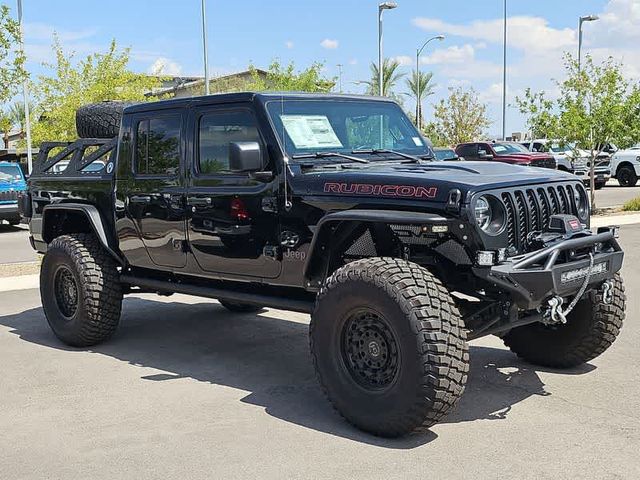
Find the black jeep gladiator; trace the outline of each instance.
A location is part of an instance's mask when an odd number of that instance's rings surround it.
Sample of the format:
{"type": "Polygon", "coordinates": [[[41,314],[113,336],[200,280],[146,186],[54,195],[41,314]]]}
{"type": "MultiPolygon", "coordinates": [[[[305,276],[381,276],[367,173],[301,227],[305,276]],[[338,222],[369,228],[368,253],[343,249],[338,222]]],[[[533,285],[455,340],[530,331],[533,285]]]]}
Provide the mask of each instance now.
{"type": "Polygon", "coordinates": [[[111,102],[82,107],[77,113],[78,141],[43,143],[27,194],[21,198],[21,212],[29,223],[33,248],[45,254],[40,274],[42,305],[52,331],[65,343],[82,348],[110,338],[119,323],[123,295],[141,292],[180,293],[217,299],[232,312],[252,312],[267,307],[310,313],[310,348],[319,381],[334,407],[353,425],[378,435],[398,436],[433,425],[450,411],[464,391],[469,361],[467,341],[486,335],[498,335],[512,351],[529,362],[556,368],[574,367],[601,355],[617,337],[625,314],[625,293],[620,273],[623,257],[615,227],[590,229],[590,211],[585,188],[574,176],[553,170],[482,162],[433,162],[432,150],[398,105],[386,99],[337,95],[236,93],[125,106],[111,102]]]}

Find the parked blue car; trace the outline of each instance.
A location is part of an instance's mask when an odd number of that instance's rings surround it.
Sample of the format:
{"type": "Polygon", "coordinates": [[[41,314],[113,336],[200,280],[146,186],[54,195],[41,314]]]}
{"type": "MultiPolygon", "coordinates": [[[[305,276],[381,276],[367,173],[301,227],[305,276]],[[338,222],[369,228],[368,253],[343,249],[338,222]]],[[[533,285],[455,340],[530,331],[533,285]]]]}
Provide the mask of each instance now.
{"type": "Polygon", "coordinates": [[[12,225],[17,225],[20,221],[20,216],[18,210],[18,195],[22,192],[26,191],[26,182],[21,169],[18,164],[7,162],[0,162],[0,221],[6,220],[12,225]]]}

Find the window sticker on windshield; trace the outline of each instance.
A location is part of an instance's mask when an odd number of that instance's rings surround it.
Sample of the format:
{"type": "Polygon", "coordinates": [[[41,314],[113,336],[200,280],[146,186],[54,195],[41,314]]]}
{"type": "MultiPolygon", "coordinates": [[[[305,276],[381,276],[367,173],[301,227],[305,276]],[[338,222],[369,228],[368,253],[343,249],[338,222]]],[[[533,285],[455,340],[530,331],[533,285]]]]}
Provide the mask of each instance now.
{"type": "Polygon", "coordinates": [[[342,148],[343,146],[332,127],[327,117],[322,115],[282,115],[281,117],[284,127],[296,148],[342,148]]]}
{"type": "Polygon", "coordinates": [[[508,149],[506,147],[499,145],[495,145],[494,147],[494,151],[499,152],[504,152],[508,149]]]}
{"type": "Polygon", "coordinates": [[[422,140],[418,137],[412,137],[412,139],[415,145],[418,146],[423,146],[422,140]]]}

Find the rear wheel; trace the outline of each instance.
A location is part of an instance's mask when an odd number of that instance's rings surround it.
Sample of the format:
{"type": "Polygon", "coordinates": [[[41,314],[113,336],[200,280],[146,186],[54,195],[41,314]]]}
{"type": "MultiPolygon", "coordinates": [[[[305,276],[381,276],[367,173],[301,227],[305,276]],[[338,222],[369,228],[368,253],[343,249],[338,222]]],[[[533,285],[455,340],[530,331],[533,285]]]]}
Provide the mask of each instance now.
{"type": "Polygon", "coordinates": [[[450,294],[435,276],[416,264],[393,258],[371,258],[352,262],[339,269],[328,279],[318,295],[310,326],[310,345],[318,379],[332,404],[348,421],[359,428],[380,436],[395,437],[432,426],[450,411],[463,393],[468,371],[468,350],[464,326],[450,294]]]}
{"type": "Polygon", "coordinates": [[[608,304],[604,304],[602,291],[593,291],[580,301],[569,315],[566,324],[548,325],[537,323],[516,328],[503,337],[505,345],[520,357],[531,363],[554,368],[566,368],[578,366],[595,358],[609,348],[617,337],[622,326],[625,315],[626,299],[623,280],[617,273],[613,281],[612,301],[608,304]]]}
{"type": "Polygon", "coordinates": [[[620,185],[624,187],[632,187],[636,185],[638,180],[635,170],[632,166],[624,165],[619,168],[617,172],[616,177],[620,185]]]}
{"type": "Polygon", "coordinates": [[[40,275],[40,289],[43,308],[48,322],[56,336],[66,344],[78,347],[90,346],[104,341],[114,333],[119,322],[121,310],[122,294],[115,262],[104,250],[96,238],[88,234],[73,234],[58,237],[51,242],[43,260],[40,275]]]}

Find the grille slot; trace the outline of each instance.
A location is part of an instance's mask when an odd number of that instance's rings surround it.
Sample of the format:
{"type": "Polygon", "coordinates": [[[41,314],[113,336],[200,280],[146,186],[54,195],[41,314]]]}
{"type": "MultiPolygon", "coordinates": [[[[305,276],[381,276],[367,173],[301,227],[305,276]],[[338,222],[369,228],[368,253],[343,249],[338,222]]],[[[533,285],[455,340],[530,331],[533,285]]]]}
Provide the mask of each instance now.
{"type": "Polygon", "coordinates": [[[5,201],[17,201],[18,196],[18,192],[16,191],[2,191],[4,192],[0,192],[0,202],[5,201]]]}
{"type": "Polygon", "coordinates": [[[574,192],[575,186],[567,185],[557,185],[546,187],[535,187],[509,190],[501,192],[499,196],[505,205],[507,224],[506,229],[509,249],[511,255],[523,253],[526,244],[527,238],[531,232],[544,230],[548,227],[551,216],[557,214],[568,214],[577,215],[577,206],[574,199],[574,192]]]}

